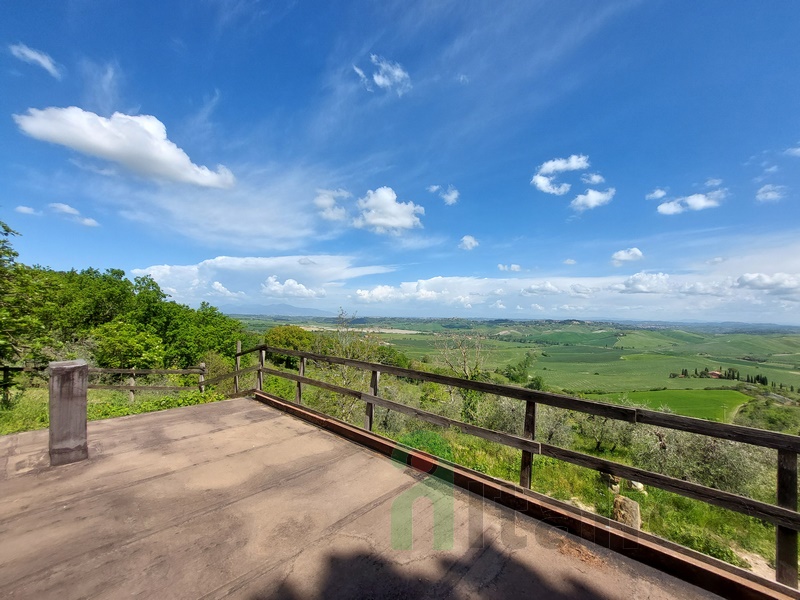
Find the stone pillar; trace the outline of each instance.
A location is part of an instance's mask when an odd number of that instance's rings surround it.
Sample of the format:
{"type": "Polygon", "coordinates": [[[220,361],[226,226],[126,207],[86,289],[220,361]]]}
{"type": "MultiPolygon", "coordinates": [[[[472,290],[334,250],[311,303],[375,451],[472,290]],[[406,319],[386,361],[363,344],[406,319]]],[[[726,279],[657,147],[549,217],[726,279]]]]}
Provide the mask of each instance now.
{"type": "Polygon", "coordinates": [[[88,459],[87,430],[87,401],[88,365],[83,359],[73,361],[51,362],[49,366],[50,371],[49,392],[49,450],[51,467],[88,459]]]}

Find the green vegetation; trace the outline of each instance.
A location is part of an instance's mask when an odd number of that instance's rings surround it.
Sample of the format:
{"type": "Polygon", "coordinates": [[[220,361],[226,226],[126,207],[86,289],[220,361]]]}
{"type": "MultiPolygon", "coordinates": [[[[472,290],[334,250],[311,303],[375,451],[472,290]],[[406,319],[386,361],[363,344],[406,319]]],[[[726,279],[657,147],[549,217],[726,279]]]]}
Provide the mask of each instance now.
{"type": "MultiPolygon", "coordinates": [[[[218,401],[224,399],[223,395],[217,392],[208,391],[204,393],[197,391],[189,391],[176,394],[162,394],[143,392],[138,393],[133,402],[129,401],[127,393],[105,390],[89,390],[87,412],[89,421],[137,414],[218,401]]],[[[0,435],[44,428],[48,427],[49,423],[47,390],[42,388],[32,388],[14,394],[8,407],[0,408],[0,435]]]]}
{"type": "Polygon", "coordinates": [[[667,390],[626,392],[622,394],[587,394],[586,397],[606,402],[618,403],[625,398],[638,405],[643,405],[656,410],[668,409],[673,412],[688,416],[724,422],[731,422],[739,407],[752,399],[748,396],[736,390],[713,389],[711,390],[667,390]]]}

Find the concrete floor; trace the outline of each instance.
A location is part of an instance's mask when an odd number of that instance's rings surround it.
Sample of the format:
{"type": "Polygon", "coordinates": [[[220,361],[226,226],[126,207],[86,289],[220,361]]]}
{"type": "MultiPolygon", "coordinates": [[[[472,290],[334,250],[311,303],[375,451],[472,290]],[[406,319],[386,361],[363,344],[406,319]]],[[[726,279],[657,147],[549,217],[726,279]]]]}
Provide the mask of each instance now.
{"type": "Polygon", "coordinates": [[[47,430],[0,437],[0,596],[7,598],[249,598],[510,598],[696,599],[716,597],[683,582],[459,490],[440,485],[384,457],[255,401],[236,400],[89,423],[90,460],[50,469],[47,462],[47,430]],[[403,499],[422,491],[432,499],[417,502],[413,520],[413,549],[402,549],[403,536],[411,525],[402,509],[403,499]],[[434,548],[433,511],[440,511],[437,523],[445,524],[439,550],[434,548]]]}

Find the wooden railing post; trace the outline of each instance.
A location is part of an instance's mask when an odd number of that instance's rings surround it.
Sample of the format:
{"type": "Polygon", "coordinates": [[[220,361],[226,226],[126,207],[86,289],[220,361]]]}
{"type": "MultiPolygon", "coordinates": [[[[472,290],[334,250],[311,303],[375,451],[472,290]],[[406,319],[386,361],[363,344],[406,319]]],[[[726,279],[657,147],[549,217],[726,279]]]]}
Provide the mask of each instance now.
{"type": "Polygon", "coordinates": [[[238,395],[239,389],[239,377],[238,372],[240,369],[240,354],[242,347],[241,341],[237,341],[236,346],[235,366],[234,385],[234,393],[238,395]]]}
{"type": "Polygon", "coordinates": [[[201,372],[199,375],[198,382],[199,389],[201,393],[205,393],[205,384],[204,386],[206,371],[206,365],[203,361],[199,365],[201,372]]]}
{"type": "Polygon", "coordinates": [[[262,369],[264,368],[265,364],[265,351],[260,349],[259,354],[259,370],[257,373],[257,391],[263,391],[263,373],[262,369]]]}
{"type": "MultiPolygon", "coordinates": [[[[302,404],[302,383],[298,381],[296,384],[296,388],[295,401],[298,404],[302,404]]],[[[301,376],[305,376],[306,358],[301,356],[298,367],[298,374],[301,376]]]]}
{"type": "MultiPolygon", "coordinates": [[[[520,474],[520,486],[530,490],[532,475],[533,455],[531,452],[523,450],[522,455],[520,474]]],[[[531,401],[526,401],[526,406],[523,436],[524,438],[533,440],[535,436],[536,416],[536,403],[531,401]]]]}
{"type": "MultiPolygon", "coordinates": [[[[369,431],[373,430],[374,407],[374,403],[368,401],[366,402],[365,413],[364,428],[369,431]]],[[[380,372],[377,370],[373,370],[372,372],[369,390],[369,394],[373,396],[378,396],[379,390],[379,384],[380,372]]]]}
{"type": "Polygon", "coordinates": [[[49,453],[51,466],[61,465],[88,459],[87,426],[87,402],[88,364],[83,360],[50,362],[49,400],[49,453]]]}
{"type": "Polygon", "coordinates": [[[3,389],[2,396],[2,401],[4,406],[9,406],[9,398],[10,376],[10,370],[8,366],[3,366],[3,374],[2,385],[3,389]]]}
{"type": "Polygon", "coordinates": [[[132,403],[135,401],[135,390],[132,388],[135,387],[135,373],[128,378],[128,385],[131,386],[129,390],[129,402],[132,403]]]}
{"type": "MultiPolygon", "coordinates": [[[[798,588],[798,531],[777,524],[776,529],[776,580],[780,583],[796,589],[798,588]]],[[[797,453],[789,450],[778,450],[777,491],[778,506],[796,511],[798,498],[797,489],[798,480],[797,467],[797,453]]]]}

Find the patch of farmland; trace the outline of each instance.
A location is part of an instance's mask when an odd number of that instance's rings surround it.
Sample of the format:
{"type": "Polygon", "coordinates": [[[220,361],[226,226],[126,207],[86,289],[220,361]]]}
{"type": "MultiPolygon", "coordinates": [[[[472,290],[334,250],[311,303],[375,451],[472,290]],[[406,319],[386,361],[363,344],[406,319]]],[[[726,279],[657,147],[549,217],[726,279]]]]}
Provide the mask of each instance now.
{"type": "Polygon", "coordinates": [[[677,414],[694,417],[724,422],[731,422],[736,412],[741,405],[748,401],[749,397],[735,390],[706,390],[675,390],[649,391],[588,395],[592,398],[613,403],[619,402],[623,395],[636,404],[641,404],[657,410],[663,407],[667,407],[677,414]]]}

